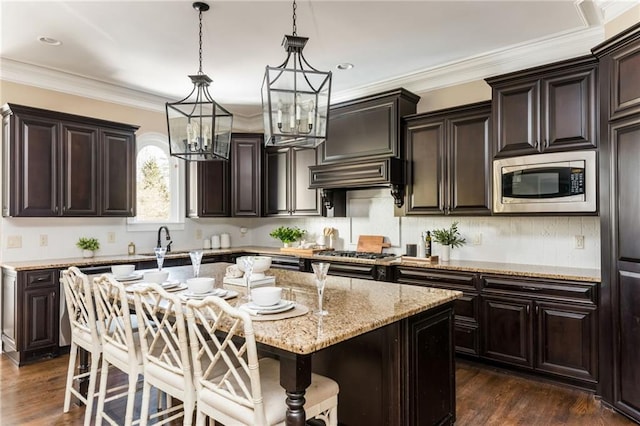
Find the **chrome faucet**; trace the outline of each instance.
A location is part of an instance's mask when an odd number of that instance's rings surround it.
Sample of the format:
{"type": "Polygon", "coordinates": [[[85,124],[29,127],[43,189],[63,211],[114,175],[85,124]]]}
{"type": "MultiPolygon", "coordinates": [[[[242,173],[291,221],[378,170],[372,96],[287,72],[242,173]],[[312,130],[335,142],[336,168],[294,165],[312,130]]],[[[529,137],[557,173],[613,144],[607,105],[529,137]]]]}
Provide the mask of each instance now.
{"type": "Polygon", "coordinates": [[[157,247],[161,249],[161,234],[163,229],[164,229],[166,234],[166,238],[169,242],[166,247],[166,251],[168,254],[171,250],[171,245],[172,243],[168,227],[166,226],[161,226],[158,230],[157,243],[157,247]]]}

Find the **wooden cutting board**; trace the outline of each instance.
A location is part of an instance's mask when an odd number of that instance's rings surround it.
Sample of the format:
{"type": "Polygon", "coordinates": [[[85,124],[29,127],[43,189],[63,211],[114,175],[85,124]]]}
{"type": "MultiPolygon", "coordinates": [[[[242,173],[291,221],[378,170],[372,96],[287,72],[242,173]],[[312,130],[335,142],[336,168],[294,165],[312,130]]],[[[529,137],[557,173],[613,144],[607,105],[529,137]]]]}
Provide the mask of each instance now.
{"type": "Polygon", "coordinates": [[[389,247],[391,245],[388,243],[384,243],[384,236],[370,235],[362,235],[358,237],[357,251],[361,252],[382,253],[382,249],[385,247],[389,247]]]}

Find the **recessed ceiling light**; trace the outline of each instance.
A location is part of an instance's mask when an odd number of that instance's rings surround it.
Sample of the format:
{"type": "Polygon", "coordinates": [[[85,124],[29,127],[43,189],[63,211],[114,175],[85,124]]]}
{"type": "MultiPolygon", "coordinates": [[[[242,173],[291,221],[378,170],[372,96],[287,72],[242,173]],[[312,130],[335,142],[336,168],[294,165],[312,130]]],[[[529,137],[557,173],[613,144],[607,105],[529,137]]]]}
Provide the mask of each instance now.
{"type": "Polygon", "coordinates": [[[62,44],[62,42],[54,38],[45,36],[40,36],[39,38],[38,36],[38,41],[44,44],[54,46],[58,46],[62,44]]]}
{"type": "Polygon", "coordinates": [[[336,68],[339,70],[349,70],[353,68],[355,66],[351,63],[341,63],[336,66],[336,68]]]}

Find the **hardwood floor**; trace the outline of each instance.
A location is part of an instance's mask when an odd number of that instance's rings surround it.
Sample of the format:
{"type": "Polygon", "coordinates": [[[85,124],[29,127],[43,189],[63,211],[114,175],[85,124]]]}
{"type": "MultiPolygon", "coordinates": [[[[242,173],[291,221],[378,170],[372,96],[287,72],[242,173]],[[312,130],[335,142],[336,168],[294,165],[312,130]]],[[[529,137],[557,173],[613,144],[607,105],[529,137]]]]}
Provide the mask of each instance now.
{"type": "MultiPolygon", "coordinates": [[[[458,362],[456,378],[457,388],[457,426],[501,425],[553,426],[558,425],[602,426],[635,425],[630,420],[602,406],[590,393],[566,387],[528,379],[464,362],[458,362]]],[[[62,412],[68,355],[18,368],[3,355],[0,360],[0,426],[26,425],[82,425],[84,409],[75,406],[66,414],[62,412]]]]}

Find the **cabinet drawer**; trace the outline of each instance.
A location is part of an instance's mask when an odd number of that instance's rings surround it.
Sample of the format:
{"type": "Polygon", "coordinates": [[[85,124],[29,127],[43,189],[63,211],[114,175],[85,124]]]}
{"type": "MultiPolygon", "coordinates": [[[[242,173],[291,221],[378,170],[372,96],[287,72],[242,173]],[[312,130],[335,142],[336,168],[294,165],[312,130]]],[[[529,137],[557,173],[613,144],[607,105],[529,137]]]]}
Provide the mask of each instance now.
{"type": "Polygon", "coordinates": [[[593,304],[597,303],[597,283],[567,281],[563,281],[546,279],[515,279],[510,277],[490,276],[482,276],[483,293],[492,294],[490,293],[503,294],[506,292],[515,294],[522,296],[534,297],[541,300],[565,300],[580,303],[584,303],[593,304]]]}
{"type": "Polygon", "coordinates": [[[470,355],[479,356],[479,331],[477,325],[466,321],[460,321],[457,317],[456,319],[454,329],[455,346],[456,352],[470,355]]]}
{"type": "Polygon", "coordinates": [[[56,282],[57,278],[56,274],[59,272],[56,270],[37,270],[33,271],[28,271],[24,272],[24,277],[25,289],[30,289],[35,288],[46,287],[50,286],[56,282]]]}
{"type": "Polygon", "coordinates": [[[475,294],[464,293],[462,297],[455,300],[454,303],[454,311],[456,319],[461,319],[470,320],[476,323],[479,319],[479,296],[475,294]]]}
{"type": "Polygon", "coordinates": [[[476,288],[476,279],[477,275],[473,273],[457,272],[445,272],[438,270],[421,268],[397,266],[396,269],[396,277],[395,281],[404,284],[430,285],[445,284],[452,285],[448,288],[467,290],[476,288]]]}

